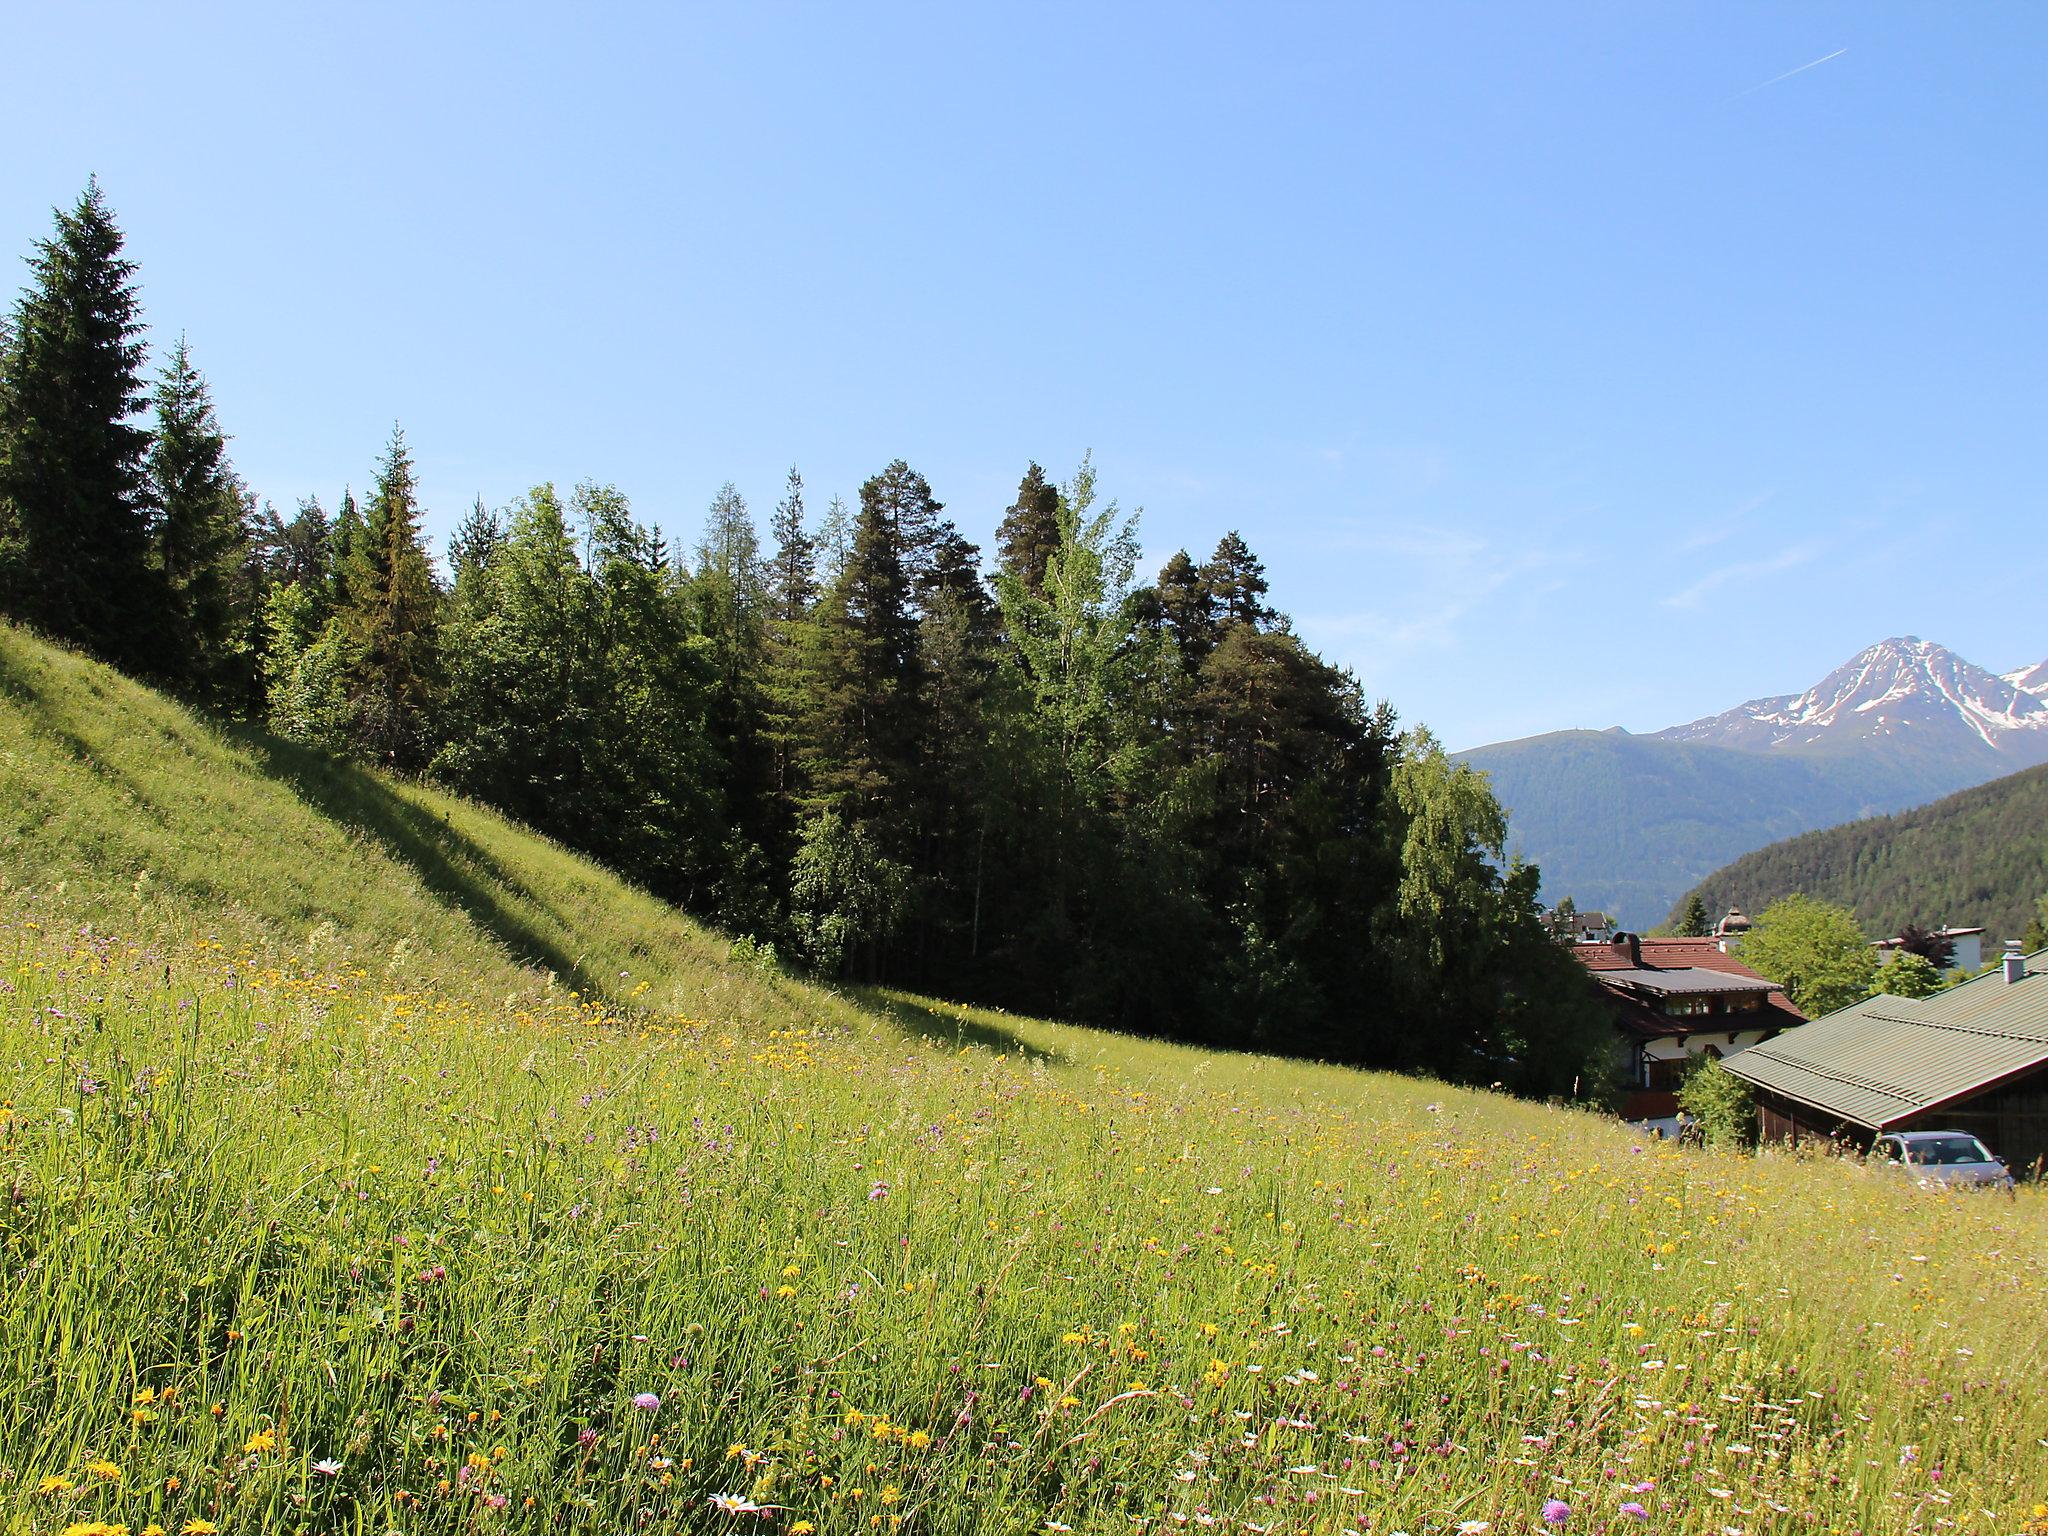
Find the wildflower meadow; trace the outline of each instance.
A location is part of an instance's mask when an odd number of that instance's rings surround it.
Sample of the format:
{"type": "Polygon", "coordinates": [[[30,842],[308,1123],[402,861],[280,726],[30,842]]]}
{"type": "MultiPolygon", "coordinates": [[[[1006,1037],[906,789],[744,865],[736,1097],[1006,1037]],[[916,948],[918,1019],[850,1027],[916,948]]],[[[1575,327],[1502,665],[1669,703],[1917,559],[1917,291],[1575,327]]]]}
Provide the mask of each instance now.
{"type": "Polygon", "coordinates": [[[0,1531],[43,1533],[694,1531],[766,1533],[1223,1531],[1348,1533],[2022,1531],[2048,1495],[2048,1398],[2041,1389],[2048,1220],[2041,1198],[1925,1196],[1851,1163],[1678,1150],[1581,1110],[1270,1058],[1213,1054],[886,993],[818,990],[692,927],[590,865],[458,800],[281,755],[49,657],[14,667],[0,730],[0,1182],[0,1531]]]}

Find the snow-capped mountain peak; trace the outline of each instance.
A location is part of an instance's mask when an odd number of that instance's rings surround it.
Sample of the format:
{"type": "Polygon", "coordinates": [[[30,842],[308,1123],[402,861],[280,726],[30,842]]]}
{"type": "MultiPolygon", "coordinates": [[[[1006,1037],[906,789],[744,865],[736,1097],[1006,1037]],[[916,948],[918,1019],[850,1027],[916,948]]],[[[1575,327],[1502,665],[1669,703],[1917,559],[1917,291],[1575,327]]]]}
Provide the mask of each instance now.
{"type": "Polygon", "coordinates": [[[2037,697],[2048,699],[2048,659],[2036,664],[2004,674],[2002,679],[2024,692],[2037,697]]]}
{"type": "Polygon", "coordinates": [[[1886,738],[1921,749],[1943,748],[1996,753],[2014,758],[2014,767],[2048,758],[2048,663],[2000,678],[1939,645],[1908,636],[1888,639],[1866,649],[1803,693],[1753,700],[1733,710],[1656,733],[1660,738],[1762,751],[1820,748],[1886,738]]]}

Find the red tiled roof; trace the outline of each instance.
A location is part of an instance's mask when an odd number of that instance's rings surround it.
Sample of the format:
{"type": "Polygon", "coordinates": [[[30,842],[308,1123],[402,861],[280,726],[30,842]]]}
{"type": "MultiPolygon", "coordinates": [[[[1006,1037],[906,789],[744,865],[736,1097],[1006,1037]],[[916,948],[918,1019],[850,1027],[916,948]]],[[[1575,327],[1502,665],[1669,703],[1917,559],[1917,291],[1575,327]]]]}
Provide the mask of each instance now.
{"type": "MultiPolygon", "coordinates": [[[[1600,990],[1616,1008],[1621,1028],[1641,1036],[1681,1036],[1694,1033],[1723,1033],[1731,1028],[1780,1030],[1806,1021],[1780,989],[1771,989],[1762,1012],[1750,1015],[1711,1014],[1677,1017],[1666,1015],[1622,994],[1618,986],[1603,985],[1600,990]]],[[[1767,983],[1767,979],[1736,957],[1721,950],[1715,938],[1639,939],[1641,969],[1705,969],[1767,983]]],[[[1627,943],[1575,943],[1570,950],[1597,979],[1601,972],[1637,969],[1627,943]]]]}

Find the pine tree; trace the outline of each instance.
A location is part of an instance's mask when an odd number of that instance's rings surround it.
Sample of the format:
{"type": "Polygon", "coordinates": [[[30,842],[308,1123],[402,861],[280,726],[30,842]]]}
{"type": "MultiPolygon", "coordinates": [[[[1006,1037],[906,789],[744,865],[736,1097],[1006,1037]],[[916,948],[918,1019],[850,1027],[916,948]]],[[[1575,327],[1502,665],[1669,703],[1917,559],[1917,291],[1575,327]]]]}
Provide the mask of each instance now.
{"type": "Polygon", "coordinates": [[[150,562],[144,474],[149,435],[134,420],[146,400],[140,376],[144,350],[133,263],[122,256],[122,236],[95,180],[72,210],[57,212],[55,236],[37,243],[30,265],[34,280],[15,307],[0,377],[0,608],[123,666],[147,671],[160,655],[161,588],[150,562]]]}
{"type": "Polygon", "coordinates": [[[1276,619],[1275,611],[1263,601],[1269,589],[1262,564],[1234,529],[1221,538],[1213,555],[1200,569],[1201,578],[1219,622],[1224,625],[1243,624],[1257,630],[1269,627],[1276,619]]]}
{"type": "Polygon", "coordinates": [[[1035,593],[1042,590],[1048,561],[1058,548],[1060,539],[1058,487],[1048,482],[1041,465],[1031,462],[1020,482],[1016,499],[1006,512],[997,533],[999,569],[1035,593]]]}
{"type": "Polygon", "coordinates": [[[426,762],[437,671],[436,586],[422,541],[415,471],[401,430],[394,428],[367,513],[358,547],[350,551],[344,619],[351,644],[349,692],[359,747],[375,760],[408,771],[426,762]]]}
{"type": "Polygon", "coordinates": [[[155,429],[147,465],[156,561],[163,582],[168,621],[159,670],[172,680],[209,696],[233,686],[231,674],[239,663],[246,620],[242,601],[249,596],[240,579],[250,548],[244,489],[227,462],[224,442],[205,381],[193,367],[185,337],[180,336],[165,364],[155,394],[155,429]]]}
{"type": "Polygon", "coordinates": [[[1217,623],[1214,595],[1185,549],[1174,552],[1161,570],[1156,589],[1156,604],[1167,633],[1173,640],[1186,671],[1198,670],[1215,646],[1217,623]]]}

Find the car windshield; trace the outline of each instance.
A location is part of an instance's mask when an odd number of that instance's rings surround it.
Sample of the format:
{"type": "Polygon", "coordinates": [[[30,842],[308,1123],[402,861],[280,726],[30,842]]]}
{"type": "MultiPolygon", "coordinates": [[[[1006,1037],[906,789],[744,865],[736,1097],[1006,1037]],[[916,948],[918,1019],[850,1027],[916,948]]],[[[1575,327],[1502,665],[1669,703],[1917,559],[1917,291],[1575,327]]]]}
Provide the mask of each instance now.
{"type": "Polygon", "coordinates": [[[1979,1141],[1969,1136],[1943,1136],[1914,1141],[1907,1144],[1908,1157],[1912,1163],[1920,1165],[1951,1165],[1987,1162],[1991,1160],[1988,1153],[1979,1141]]]}

